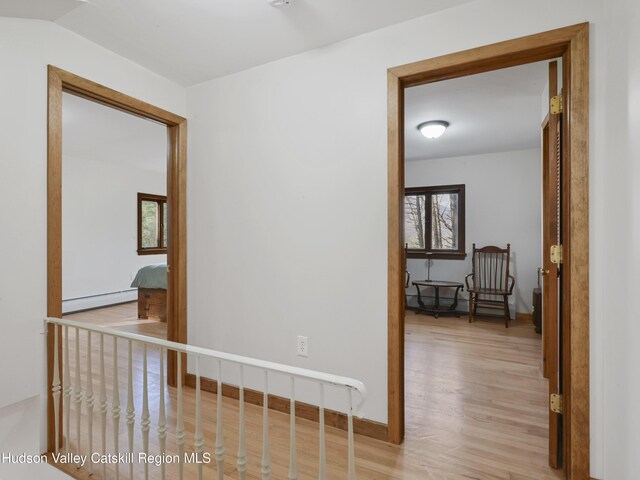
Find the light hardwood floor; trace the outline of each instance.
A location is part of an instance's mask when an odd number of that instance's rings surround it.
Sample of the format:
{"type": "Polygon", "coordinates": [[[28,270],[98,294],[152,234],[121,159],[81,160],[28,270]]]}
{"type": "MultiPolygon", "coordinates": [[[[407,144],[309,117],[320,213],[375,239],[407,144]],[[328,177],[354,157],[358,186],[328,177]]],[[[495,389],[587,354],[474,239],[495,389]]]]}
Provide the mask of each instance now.
{"type": "Polygon", "coordinates": [[[406,312],[406,434],[403,449],[416,455],[424,452],[423,462],[430,475],[422,478],[525,479],[562,478],[561,473],[548,468],[547,383],[541,372],[541,340],[529,321],[516,321],[507,330],[500,319],[479,319],[470,325],[466,318],[435,318],[406,312]]]}
{"type": "MultiPolygon", "coordinates": [[[[359,479],[404,479],[411,480],[434,479],[496,479],[513,480],[561,478],[560,474],[547,467],[547,386],[540,372],[541,342],[529,322],[516,322],[507,330],[499,320],[479,320],[472,325],[464,318],[434,318],[407,312],[406,324],[406,440],[398,446],[356,435],[357,474],[359,479]]],[[[300,479],[317,478],[318,427],[316,423],[298,418],[297,427],[300,479]]],[[[287,479],[289,416],[272,410],[270,416],[271,449],[274,479],[287,479]]],[[[262,408],[246,403],[249,479],[260,479],[262,408]]],[[[238,432],[238,402],[226,397],[223,401],[226,450],[226,478],[239,478],[235,470],[238,432]]],[[[329,478],[346,479],[346,432],[327,427],[327,457],[329,465],[329,478]]],[[[157,407],[159,391],[158,350],[149,349],[149,375],[151,416],[150,449],[157,453],[157,407]]],[[[214,452],[216,397],[203,391],[205,451],[214,452]]],[[[123,341],[119,347],[120,402],[123,410],[120,422],[120,446],[126,449],[127,441],[125,418],[126,398],[126,346],[123,341]]],[[[194,389],[184,388],[186,451],[193,451],[194,413],[194,389]]],[[[169,428],[167,439],[168,451],[175,452],[175,389],[165,387],[169,428]]],[[[136,314],[130,314],[120,305],[118,311],[105,309],[94,313],[114,325],[136,314]]],[[[134,388],[139,393],[142,382],[141,347],[134,347],[134,388]]],[[[139,423],[142,396],[138,393],[135,400],[136,418],[135,434],[136,452],[141,448],[141,437],[139,423]]],[[[105,343],[109,403],[111,402],[112,342],[105,343]]],[[[98,338],[92,338],[94,389],[98,394],[98,338]]],[[[99,451],[99,417],[95,400],[93,450],[99,451]]],[[[87,450],[86,416],[83,409],[81,449],[87,450]]],[[[70,445],[76,446],[74,405],[72,405],[70,445]]],[[[196,478],[194,465],[187,465],[185,479],[196,478]]],[[[86,339],[82,333],[80,348],[81,358],[86,358],[86,339]]],[[[205,478],[214,478],[214,463],[205,467],[205,478]]],[[[175,466],[170,465],[168,478],[177,478],[175,466]]],[[[89,477],[72,467],[69,471],[80,478],[89,477]]],[[[135,465],[136,478],[142,478],[142,465],[135,465]]],[[[157,468],[151,467],[151,478],[159,478],[157,468]]],[[[125,465],[121,470],[121,478],[128,478],[128,471],[125,465]]],[[[97,467],[93,478],[102,478],[101,470],[97,467]]],[[[110,438],[107,451],[113,451],[110,438]]],[[[70,333],[72,351],[75,344],[70,333]]],[[[110,431],[111,421],[109,409],[108,423],[110,431]]]]}
{"type": "Polygon", "coordinates": [[[167,324],[156,319],[139,319],[137,316],[137,302],[131,302],[113,306],[75,313],[65,314],[63,318],[67,319],[115,329],[128,332],[166,339],[167,335],[167,324]]]}

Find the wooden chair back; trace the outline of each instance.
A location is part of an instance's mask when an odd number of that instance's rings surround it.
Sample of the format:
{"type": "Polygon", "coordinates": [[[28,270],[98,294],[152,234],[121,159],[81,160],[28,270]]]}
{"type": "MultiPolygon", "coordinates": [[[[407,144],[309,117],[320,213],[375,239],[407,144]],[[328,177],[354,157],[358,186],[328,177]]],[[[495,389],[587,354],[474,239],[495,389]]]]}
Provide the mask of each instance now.
{"type": "Polygon", "coordinates": [[[488,246],[480,248],[476,248],[475,242],[473,245],[472,268],[472,280],[475,289],[487,290],[498,292],[507,292],[509,288],[510,244],[507,244],[507,248],[503,249],[496,246],[488,246]]]}

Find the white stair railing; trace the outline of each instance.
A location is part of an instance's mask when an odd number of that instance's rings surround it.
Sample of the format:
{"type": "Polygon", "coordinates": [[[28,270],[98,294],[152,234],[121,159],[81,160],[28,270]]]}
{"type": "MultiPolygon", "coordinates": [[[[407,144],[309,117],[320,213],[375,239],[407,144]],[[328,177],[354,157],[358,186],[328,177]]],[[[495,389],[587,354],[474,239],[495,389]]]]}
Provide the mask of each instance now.
{"type": "MultiPolygon", "coordinates": [[[[112,410],[113,428],[114,452],[120,452],[119,447],[119,430],[121,409],[120,407],[118,379],[118,351],[117,347],[118,341],[118,336],[113,336],[113,393],[112,410]]],[[[115,478],[118,480],[120,476],[120,463],[116,461],[115,468],[115,478]]]]}
{"type": "Polygon", "coordinates": [[[264,375],[263,410],[263,445],[261,467],[261,480],[271,480],[271,464],[270,451],[269,426],[268,409],[269,411],[268,398],[269,387],[268,382],[268,372],[265,370],[264,375]]]}
{"type": "MultiPolygon", "coordinates": [[[[100,383],[99,406],[99,410],[101,421],[101,454],[105,457],[107,450],[107,412],[108,406],[106,388],[106,374],[104,358],[104,334],[100,334],[100,383]]],[[[102,463],[102,477],[106,478],[106,463],[102,463]]]]}
{"type": "MultiPolygon", "coordinates": [[[[79,341],[80,337],[78,328],[76,328],[75,353],[75,382],[74,399],[76,410],[76,439],[77,453],[82,453],[81,430],[81,406],[83,394],[81,383],[80,351],[80,343],[79,341]]],[[[56,365],[54,371],[59,368],[56,365]]]]}
{"type": "MultiPolygon", "coordinates": [[[[163,456],[166,454],[166,435],[167,429],[165,406],[165,394],[164,383],[165,379],[164,372],[164,348],[160,348],[159,377],[159,401],[158,424],[158,435],[160,451],[160,455],[163,456]]],[[[166,467],[163,461],[160,466],[160,476],[161,480],[166,480],[166,467]]]]}
{"type": "Polygon", "coordinates": [[[217,473],[218,480],[224,480],[225,449],[224,444],[223,421],[223,409],[222,374],[222,362],[219,358],[218,361],[217,400],[216,438],[215,449],[217,473]]]}
{"type": "MultiPolygon", "coordinates": [[[[141,478],[174,478],[166,470],[168,427],[165,393],[165,351],[177,352],[177,371],[182,372],[183,355],[192,357],[195,367],[195,401],[192,425],[185,431],[185,402],[182,383],[178,382],[175,392],[175,403],[171,403],[175,427],[171,443],[177,452],[177,477],[186,478],[186,447],[193,447],[196,461],[195,476],[200,480],[208,475],[202,470],[205,450],[204,423],[208,412],[204,410],[201,389],[202,361],[213,361],[217,366],[217,385],[214,452],[215,472],[207,477],[225,480],[225,448],[223,424],[223,363],[239,366],[238,445],[236,465],[237,477],[241,480],[246,478],[250,469],[244,402],[246,368],[262,372],[264,380],[262,419],[262,452],[255,474],[263,480],[272,479],[272,470],[269,425],[269,382],[272,375],[279,375],[290,379],[289,463],[287,476],[291,480],[299,479],[296,425],[296,393],[297,379],[318,384],[319,432],[318,472],[314,475],[320,480],[328,478],[325,433],[325,387],[330,386],[346,391],[347,437],[347,479],[356,480],[353,416],[359,411],[366,398],[366,389],[362,382],[349,378],[236,355],[63,319],[46,318],[47,328],[55,328],[54,345],[62,345],[62,355],[57,355],[58,347],[53,350],[53,382],[49,387],[53,398],[55,439],[63,438],[63,444],[55,443],[57,452],[88,455],[84,468],[95,478],[120,478],[122,474],[119,462],[94,468],[95,458],[92,454],[94,401],[98,401],[96,414],[100,417],[99,456],[128,454],[129,466],[126,478],[133,479],[136,474],[141,478]],[[127,341],[127,385],[125,419],[127,430],[127,449],[121,452],[120,431],[121,404],[118,369],[118,340],[127,341]],[[111,383],[112,451],[107,447],[108,377],[105,366],[105,337],[113,339],[111,383]],[[148,401],[150,384],[155,388],[154,382],[149,380],[149,348],[159,350],[158,386],[156,403],[148,401]],[[156,455],[162,459],[157,463],[145,462],[139,474],[133,467],[138,454],[156,455]],[[99,373],[99,396],[94,400],[92,355],[98,355],[99,373]],[[157,442],[150,446],[151,415],[150,406],[155,408],[157,442]],[[141,407],[139,422],[141,445],[135,445],[136,401],[141,407]],[[134,346],[142,346],[142,373],[139,365],[134,365],[134,346]],[[72,365],[69,349],[70,331],[75,335],[75,361],[72,365]],[[73,404],[75,412],[75,446],[71,440],[70,417],[73,404]],[[83,402],[88,437],[84,443],[81,432],[83,402]],[[80,352],[81,335],[86,337],[87,352],[80,352]],[[358,406],[353,405],[353,391],[359,394],[360,400],[358,406]],[[81,370],[84,366],[86,378],[84,389],[81,380],[81,370]],[[92,338],[99,338],[99,348],[93,348],[92,338]],[[71,369],[76,375],[72,386],[71,369]],[[157,474],[149,470],[157,467],[157,474]],[[187,437],[194,443],[184,442],[187,437]],[[141,389],[137,396],[134,389],[141,389]]],[[[249,438],[260,438],[257,432],[249,438]]],[[[233,369],[224,369],[229,376],[233,369]]]]}
{"type": "Polygon", "coordinates": [[[291,376],[290,413],[290,453],[289,474],[288,476],[289,480],[298,480],[297,463],[297,449],[295,421],[295,378],[291,376]]]}

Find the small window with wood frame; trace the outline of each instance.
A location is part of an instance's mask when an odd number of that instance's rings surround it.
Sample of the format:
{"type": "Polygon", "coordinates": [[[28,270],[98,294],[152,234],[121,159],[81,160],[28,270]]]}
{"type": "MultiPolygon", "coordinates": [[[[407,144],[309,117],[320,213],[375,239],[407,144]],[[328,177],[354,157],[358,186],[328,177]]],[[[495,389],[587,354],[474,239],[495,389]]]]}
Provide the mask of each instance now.
{"type": "Polygon", "coordinates": [[[138,246],[137,251],[139,255],[162,254],[166,254],[168,238],[167,231],[167,196],[142,193],[138,193],[137,200],[137,206],[138,218],[137,222],[138,230],[138,246]]]}
{"type": "Polygon", "coordinates": [[[465,185],[454,185],[415,187],[405,189],[404,206],[404,229],[407,258],[462,259],[466,258],[465,245],[465,185]]]}

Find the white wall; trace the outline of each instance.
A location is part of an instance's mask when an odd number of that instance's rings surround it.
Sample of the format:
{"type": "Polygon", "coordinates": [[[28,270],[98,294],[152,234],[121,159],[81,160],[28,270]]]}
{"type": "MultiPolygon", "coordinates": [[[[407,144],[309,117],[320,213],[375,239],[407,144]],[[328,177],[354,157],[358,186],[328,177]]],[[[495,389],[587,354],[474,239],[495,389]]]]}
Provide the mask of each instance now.
{"type": "Polygon", "coordinates": [[[143,266],[155,263],[166,262],[166,255],[137,255],[137,192],[166,195],[166,173],[101,161],[63,156],[63,296],[63,300],[129,290],[133,274],[143,266]]]}
{"type": "Polygon", "coordinates": [[[601,157],[597,157],[591,173],[593,200],[592,220],[597,228],[593,229],[591,254],[603,277],[595,285],[604,301],[603,311],[596,310],[596,328],[591,331],[592,338],[604,338],[604,346],[592,352],[601,360],[596,366],[603,369],[604,385],[595,385],[591,388],[601,388],[597,395],[603,397],[605,405],[603,423],[604,431],[605,479],[636,479],[640,470],[640,374],[638,368],[640,364],[640,322],[638,318],[637,296],[640,289],[640,153],[640,57],[638,49],[640,45],[640,3],[635,0],[619,0],[607,3],[605,16],[608,35],[607,55],[602,64],[606,82],[599,93],[606,99],[605,122],[601,124],[606,140],[601,157]]]}
{"type": "MultiPolygon", "coordinates": [[[[39,439],[33,432],[37,433],[40,426],[40,412],[41,408],[39,396],[34,396],[0,409],[0,452],[15,455],[28,454],[32,455],[40,453],[39,439]]],[[[61,480],[73,478],[47,463],[11,463],[0,462],[0,478],[4,480],[29,480],[35,478],[51,480],[61,480]]]]}
{"type": "MultiPolygon", "coordinates": [[[[610,129],[630,121],[623,110],[609,113],[604,108],[606,69],[612,65],[623,79],[621,96],[629,91],[626,61],[639,62],[632,54],[605,60],[606,43],[614,39],[630,46],[631,16],[620,26],[615,21],[636,6],[622,0],[608,1],[606,5],[616,4],[615,17],[603,22],[603,0],[516,2],[508,0],[479,0],[196,86],[188,90],[190,127],[189,212],[189,340],[248,355],[354,376],[366,382],[371,395],[365,410],[368,417],[386,422],[387,396],[387,226],[386,69],[393,66],[585,21],[593,22],[591,38],[591,309],[591,385],[592,475],[602,478],[605,472],[604,445],[608,441],[610,462],[630,462],[640,470],[640,456],[626,461],[614,449],[620,438],[635,440],[628,450],[640,449],[638,413],[631,413],[631,404],[640,402],[640,391],[628,400],[613,400],[615,415],[630,414],[635,423],[619,423],[614,430],[604,429],[603,332],[611,308],[609,278],[604,276],[603,233],[612,223],[603,206],[614,185],[601,174],[610,160],[621,166],[619,176],[631,175],[629,152],[613,160],[605,149],[603,129],[610,115],[610,129]],[[309,335],[311,357],[305,359],[295,356],[295,335],[309,335]]],[[[606,371],[620,381],[629,370],[620,357],[609,356],[606,371]]],[[[631,212],[627,206],[615,216],[620,222],[615,225],[626,237],[631,234],[631,212]]],[[[615,317],[616,330],[636,328],[637,322],[624,311],[615,317]]],[[[619,351],[618,356],[631,355],[631,348],[619,351]]],[[[634,353],[635,365],[640,364],[639,353],[634,353]]]]}
{"type": "MultiPolygon", "coordinates": [[[[3,66],[0,82],[0,103],[3,113],[0,117],[0,162],[2,170],[0,177],[0,223],[2,231],[2,245],[0,257],[3,273],[0,277],[0,327],[5,334],[0,336],[0,350],[5,368],[0,369],[0,408],[42,393],[45,387],[44,372],[45,352],[42,341],[43,319],[46,314],[46,172],[47,64],[52,64],[179,114],[185,114],[185,92],[183,88],[129,61],[51,23],[0,17],[0,62],[3,66]]],[[[40,398],[42,416],[40,420],[44,422],[44,394],[40,398]]],[[[38,438],[41,432],[29,430],[29,434],[38,438]]]]}
{"type": "MultiPolygon", "coordinates": [[[[495,245],[505,248],[510,242],[512,259],[510,272],[516,279],[514,294],[516,311],[522,313],[532,313],[532,289],[537,286],[537,269],[540,265],[541,237],[541,153],[539,149],[517,151],[450,158],[409,161],[405,163],[405,183],[406,187],[431,186],[453,184],[465,184],[466,228],[466,246],[467,258],[463,260],[431,260],[431,278],[464,282],[465,275],[471,272],[472,245],[482,246],[495,245]]],[[[427,265],[425,259],[408,259],[408,266],[412,280],[427,278],[427,265]]],[[[459,298],[469,298],[465,291],[459,298]]],[[[415,288],[411,288],[411,294],[415,294],[415,288]]]]}

